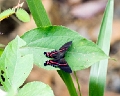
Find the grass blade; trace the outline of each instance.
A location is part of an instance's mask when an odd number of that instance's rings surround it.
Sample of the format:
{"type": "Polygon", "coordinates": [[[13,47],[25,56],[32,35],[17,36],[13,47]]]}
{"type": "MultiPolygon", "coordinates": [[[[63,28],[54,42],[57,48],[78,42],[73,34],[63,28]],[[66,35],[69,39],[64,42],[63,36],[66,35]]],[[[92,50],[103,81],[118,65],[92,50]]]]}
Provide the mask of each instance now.
{"type": "Polygon", "coordinates": [[[26,0],[29,8],[33,17],[35,22],[38,27],[41,26],[46,26],[51,25],[51,22],[50,22],[45,10],[43,5],[41,1],[42,0],[26,0]]]}
{"type": "MultiPolygon", "coordinates": [[[[104,60],[103,60],[99,62],[98,63],[93,65],[91,68],[90,76],[89,89],[89,96],[103,96],[104,94],[105,85],[106,79],[107,67],[108,63],[108,59],[104,60]]],[[[100,31],[97,43],[100,48],[108,55],[109,55],[110,44],[110,40],[112,33],[112,27],[113,15],[113,11],[114,1],[112,0],[108,0],[108,2],[104,15],[102,22],[100,31]]]]}

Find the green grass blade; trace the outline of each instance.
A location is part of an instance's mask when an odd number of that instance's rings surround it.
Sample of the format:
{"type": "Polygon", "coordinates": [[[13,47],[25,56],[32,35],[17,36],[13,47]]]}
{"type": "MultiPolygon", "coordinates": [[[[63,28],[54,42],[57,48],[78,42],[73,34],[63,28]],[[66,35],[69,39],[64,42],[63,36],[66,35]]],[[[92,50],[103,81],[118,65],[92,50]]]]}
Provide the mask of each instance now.
{"type": "Polygon", "coordinates": [[[51,21],[50,23],[48,16],[47,17],[46,12],[42,3],[41,0],[26,0],[27,3],[33,17],[35,22],[38,27],[41,26],[46,26],[51,25],[51,21]]]}
{"type": "MultiPolygon", "coordinates": [[[[91,68],[90,76],[89,89],[89,96],[103,96],[104,94],[105,85],[106,79],[107,67],[108,63],[108,59],[104,60],[103,60],[98,63],[93,65],[91,68]]],[[[110,44],[110,38],[112,34],[112,29],[113,13],[114,1],[112,0],[108,0],[108,2],[104,15],[102,22],[100,31],[97,43],[100,48],[108,55],[109,54],[110,44]]]]}
{"type": "MultiPolygon", "coordinates": [[[[47,26],[51,25],[51,23],[47,15],[43,5],[42,4],[41,0],[26,0],[27,3],[31,12],[37,26],[38,27],[43,26],[47,26]]],[[[61,78],[62,78],[66,85],[70,94],[70,96],[77,96],[77,94],[76,90],[74,86],[71,87],[70,85],[74,85],[74,84],[70,75],[71,74],[64,74],[66,73],[60,70],[59,72],[58,72],[61,78]],[[69,77],[69,80],[65,78],[68,77],[69,77]]]]}

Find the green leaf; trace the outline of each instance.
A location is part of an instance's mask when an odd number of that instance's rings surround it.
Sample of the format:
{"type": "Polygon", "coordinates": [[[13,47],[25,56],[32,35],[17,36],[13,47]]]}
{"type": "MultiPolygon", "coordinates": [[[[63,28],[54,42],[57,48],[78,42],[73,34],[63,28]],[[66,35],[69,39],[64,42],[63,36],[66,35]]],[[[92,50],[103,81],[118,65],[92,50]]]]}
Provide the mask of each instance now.
{"type": "Polygon", "coordinates": [[[18,8],[15,14],[16,14],[17,18],[22,21],[25,22],[29,22],[30,21],[30,17],[28,13],[23,9],[19,8],[21,9],[18,8]]]}
{"type": "Polygon", "coordinates": [[[13,9],[8,9],[6,10],[1,13],[0,14],[0,21],[1,21],[6,18],[15,13],[15,10],[13,9]]]}
{"type": "Polygon", "coordinates": [[[22,87],[24,88],[21,88],[16,96],[54,96],[53,92],[49,86],[41,82],[35,81],[34,82],[28,83],[24,86],[22,87]]]}
{"type": "MultiPolygon", "coordinates": [[[[22,48],[21,50],[22,54],[33,54],[34,56],[34,63],[41,67],[46,69],[50,69],[50,67],[48,66],[44,66],[44,62],[49,59],[42,53],[47,52],[57,49],[55,50],[57,50],[64,44],[69,41],[71,41],[73,42],[71,47],[70,47],[68,51],[65,55],[66,55],[65,58],[68,63],[72,69],[74,71],[83,69],[87,68],[93,64],[94,63],[100,60],[108,58],[104,53],[97,45],[90,41],[86,39],[81,36],[76,32],[67,28],[66,28],[62,26],[49,26],[47,27],[41,27],[30,31],[26,33],[22,36],[22,39],[26,41],[27,45],[22,48]]],[[[52,66],[51,68],[53,68],[52,66]]]]}
{"type": "Polygon", "coordinates": [[[1,74],[3,78],[0,78],[0,82],[1,82],[3,86],[6,91],[13,90],[15,92],[17,89],[18,88],[22,85],[30,73],[32,69],[33,65],[33,59],[32,55],[28,54],[24,56],[21,56],[20,51],[19,53],[19,48],[23,46],[25,46],[26,42],[22,40],[22,39],[17,36],[16,38],[7,45],[2,55],[1,54],[0,63],[0,76],[1,74]]]}
{"type": "MultiPolygon", "coordinates": [[[[104,96],[104,92],[106,80],[107,69],[108,63],[108,59],[104,59],[106,60],[103,60],[95,64],[91,67],[90,77],[89,90],[89,96],[104,96]]],[[[114,0],[108,0],[108,2],[104,15],[102,22],[100,31],[97,43],[100,48],[108,55],[109,54],[110,44],[110,38],[112,34],[112,26],[113,16],[114,0]]]]}

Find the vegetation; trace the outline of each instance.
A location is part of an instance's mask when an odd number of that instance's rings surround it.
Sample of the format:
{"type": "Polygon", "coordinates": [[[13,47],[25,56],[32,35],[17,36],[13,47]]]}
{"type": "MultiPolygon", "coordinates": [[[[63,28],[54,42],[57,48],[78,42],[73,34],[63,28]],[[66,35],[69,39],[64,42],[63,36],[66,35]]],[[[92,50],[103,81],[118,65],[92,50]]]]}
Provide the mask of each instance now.
{"type": "MultiPolygon", "coordinates": [[[[43,6],[41,0],[26,0],[32,15],[38,28],[33,29],[27,32],[22,36],[20,37],[18,36],[7,45],[4,50],[0,49],[0,55],[1,53],[0,62],[0,74],[1,76],[0,81],[2,85],[1,88],[2,92],[8,96],[39,96],[37,95],[44,96],[54,96],[53,92],[49,86],[41,82],[36,81],[29,83],[25,84],[21,89],[20,87],[24,82],[30,73],[33,67],[33,64],[37,64],[36,65],[47,70],[57,70],[58,73],[63,80],[63,81],[66,85],[70,94],[70,96],[78,96],[77,90],[79,90],[79,92],[80,96],[82,96],[81,92],[80,91],[80,86],[77,79],[76,72],[74,71],[85,69],[91,66],[89,89],[89,96],[104,96],[104,91],[106,78],[106,74],[109,55],[110,41],[112,30],[113,9],[113,5],[114,1],[112,0],[108,0],[108,1],[101,25],[101,27],[98,38],[97,44],[96,44],[89,40],[79,35],[78,33],[63,26],[52,26],[43,6]],[[70,74],[51,66],[44,66],[45,61],[50,60],[50,58],[47,58],[44,54],[44,52],[50,52],[54,50],[57,50],[64,44],[69,41],[72,41],[72,44],[68,51],[67,51],[65,55],[65,59],[74,73],[76,77],[76,80],[78,85],[78,89],[75,88],[70,74]]],[[[6,18],[8,16],[12,14],[10,13],[14,11],[9,9],[9,13],[2,15],[0,15],[0,20],[2,20],[6,18]],[[5,18],[2,16],[6,16],[5,18]]],[[[20,12],[15,11],[18,16],[16,17],[21,18],[24,22],[24,15],[18,15],[22,12],[24,11],[20,9],[20,12]]],[[[0,95],[3,96],[5,95],[0,95]]]]}

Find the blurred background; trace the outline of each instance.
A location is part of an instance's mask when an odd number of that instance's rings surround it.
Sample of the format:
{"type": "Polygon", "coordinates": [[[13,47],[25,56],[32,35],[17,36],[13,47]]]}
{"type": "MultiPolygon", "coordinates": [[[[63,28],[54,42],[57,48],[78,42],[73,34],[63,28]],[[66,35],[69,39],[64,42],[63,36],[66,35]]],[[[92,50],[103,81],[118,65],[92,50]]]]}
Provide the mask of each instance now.
{"type": "MultiPolygon", "coordinates": [[[[96,42],[100,27],[104,10],[106,6],[107,0],[42,0],[45,8],[53,25],[62,25],[74,30],[84,37],[93,41],[96,42]]],[[[106,83],[105,96],[120,96],[120,0],[114,0],[115,2],[114,15],[113,28],[113,32],[111,40],[111,44],[110,57],[116,59],[116,61],[110,60],[109,59],[107,78],[106,83]]],[[[36,27],[36,26],[31,15],[30,14],[31,20],[31,21],[27,23],[24,23],[16,19],[17,18],[13,15],[8,18],[0,22],[0,43],[7,45],[11,40],[15,38],[16,35],[22,35],[27,31],[36,27]]],[[[43,82],[50,85],[52,88],[54,92],[55,96],[69,96],[69,94],[65,85],[59,76],[56,71],[49,71],[39,68],[35,65],[30,75],[27,79],[26,82],[34,81],[34,80],[43,82]]],[[[84,96],[88,96],[88,92],[89,78],[90,68],[76,72],[79,79],[79,82],[81,86],[82,95],[84,96]]],[[[1,12],[6,9],[11,8],[17,5],[18,4],[18,0],[0,0],[0,12],[1,12]]],[[[23,9],[24,8],[29,14],[30,12],[25,1],[25,0],[21,0],[22,3],[24,1],[23,9]]],[[[73,80],[75,81],[74,75],[72,73],[73,80]]],[[[77,84],[74,85],[77,87],[77,84]]]]}

